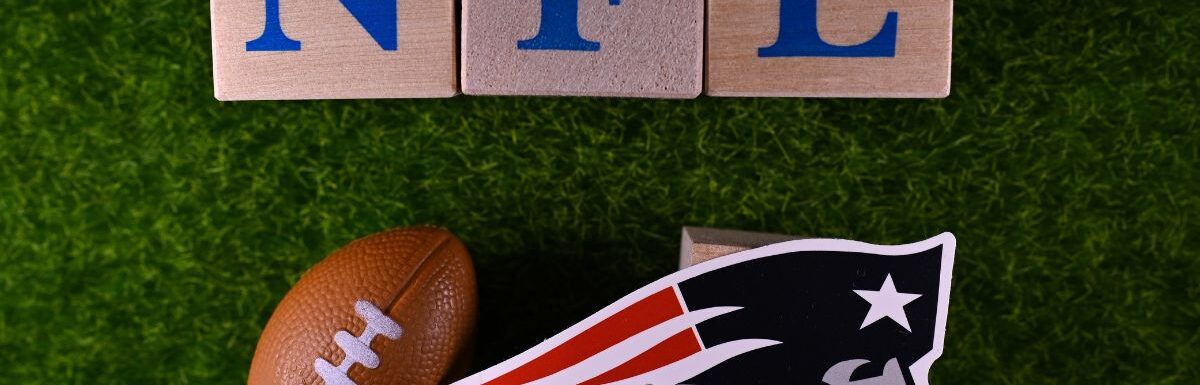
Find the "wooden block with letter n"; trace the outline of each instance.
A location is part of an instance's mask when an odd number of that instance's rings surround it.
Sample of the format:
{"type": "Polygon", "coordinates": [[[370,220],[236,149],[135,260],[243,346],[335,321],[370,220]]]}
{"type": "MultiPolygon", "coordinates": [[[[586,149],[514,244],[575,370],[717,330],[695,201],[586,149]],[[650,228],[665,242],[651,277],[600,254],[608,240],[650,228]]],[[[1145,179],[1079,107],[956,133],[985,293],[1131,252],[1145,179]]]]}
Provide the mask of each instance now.
{"type": "Polygon", "coordinates": [[[940,98],[949,95],[953,0],[709,0],[706,95],[719,96],[862,97],[871,98],[940,98]]]}
{"type": "Polygon", "coordinates": [[[215,97],[221,100],[252,100],[449,97],[458,93],[455,0],[211,0],[211,7],[215,97]]]}
{"type": "Polygon", "coordinates": [[[703,26],[704,0],[463,0],[462,61],[463,93],[470,95],[527,95],[692,98],[701,94],[703,78],[703,26]]]}
{"type": "Polygon", "coordinates": [[[696,264],[735,253],[774,244],[803,238],[796,236],[722,229],[694,227],[684,227],[681,236],[680,259],[680,270],[696,264]]]}

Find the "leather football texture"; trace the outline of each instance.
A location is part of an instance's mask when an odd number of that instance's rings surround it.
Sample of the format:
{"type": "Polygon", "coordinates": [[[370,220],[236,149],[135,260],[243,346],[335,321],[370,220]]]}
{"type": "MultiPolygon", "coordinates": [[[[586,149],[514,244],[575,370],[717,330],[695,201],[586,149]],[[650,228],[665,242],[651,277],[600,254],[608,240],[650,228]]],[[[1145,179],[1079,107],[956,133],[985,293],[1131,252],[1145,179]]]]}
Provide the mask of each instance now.
{"type": "Polygon", "coordinates": [[[306,272],[280,302],[261,334],[251,366],[248,383],[252,385],[283,384],[379,384],[434,385],[453,381],[468,364],[477,313],[477,292],[473,266],[464,244],[448,231],[430,227],[411,227],[382,232],[354,241],[333,253],[306,272]]]}

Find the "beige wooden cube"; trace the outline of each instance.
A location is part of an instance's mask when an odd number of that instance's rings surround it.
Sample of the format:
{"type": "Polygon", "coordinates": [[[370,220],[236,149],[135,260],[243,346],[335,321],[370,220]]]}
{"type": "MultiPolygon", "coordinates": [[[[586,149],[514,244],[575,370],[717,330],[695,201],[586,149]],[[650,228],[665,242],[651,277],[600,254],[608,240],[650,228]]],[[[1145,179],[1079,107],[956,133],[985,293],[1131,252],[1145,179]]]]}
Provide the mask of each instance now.
{"type": "Polygon", "coordinates": [[[953,0],[709,0],[706,93],[713,96],[853,97],[874,98],[940,98],[949,95],[950,81],[953,0]]]}
{"type": "Polygon", "coordinates": [[[680,270],[696,264],[739,252],[769,245],[803,238],[795,236],[711,228],[691,227],[684,227],[682,231],[680,253],[680,270]]]}
{"type": "Polygon", "coordinates": [[[702,89],[704,0],[463,0],[462,61],[463,93],[470,95],[525,95],[690,98],[698,96],[702,89]]]}
{"type": "Polygon", "coordinates": [[[211,0],[214,85],[216,99],[224,100],[336,99],[357,98],[417,98],[448,97],[458,94],[455,0],[342,1],[338,0],[211,0]]]}

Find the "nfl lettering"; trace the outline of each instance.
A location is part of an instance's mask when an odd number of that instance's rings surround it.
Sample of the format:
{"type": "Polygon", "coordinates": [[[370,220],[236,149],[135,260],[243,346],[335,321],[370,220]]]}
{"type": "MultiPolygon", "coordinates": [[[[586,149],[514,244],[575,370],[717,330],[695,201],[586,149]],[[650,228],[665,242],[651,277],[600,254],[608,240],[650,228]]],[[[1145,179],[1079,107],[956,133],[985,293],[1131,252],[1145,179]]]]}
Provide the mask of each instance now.
{"type": "MultiPolygon", "coordinates": [[[[831,45],[821,38],[817,23],[818,0],[780,0],[780,13],[779,34],[774,44],[759,49],[759,57],[895,57],[899,13],[889,12],[881,29],[873,38],[860,44],[849,46],[831,45]]],[[[579,32],[578,8],[580,0],[541,0],[539,29],[534,37],[516,42],[519,50],[535,50],[600,51],[601,43],[583,38],[579,32]]],[[[353,0],[339,0],[384,51],[398,50],[397,26],[397,3],[393,1],[353,0]]],[[[265,8],[264,30],[260,37],[246,43],[246,51],[300,51],[303,43],[286,36],[280,17],[280,0],[264,0],[265,8]]],[[[611,6],[620,6],[620,0],[608,0],[611,6]]]]}

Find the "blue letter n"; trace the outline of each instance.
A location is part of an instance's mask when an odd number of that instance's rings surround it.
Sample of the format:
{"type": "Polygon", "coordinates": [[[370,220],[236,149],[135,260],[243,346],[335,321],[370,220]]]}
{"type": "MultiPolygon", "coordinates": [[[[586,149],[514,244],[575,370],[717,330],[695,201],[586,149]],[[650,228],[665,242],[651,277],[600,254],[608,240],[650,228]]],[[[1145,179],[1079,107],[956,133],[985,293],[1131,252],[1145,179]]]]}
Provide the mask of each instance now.
{"type": "Polygon", "coordinates": [[[828,44],[820,37],[817,21],[817,0],[781,0],[779,37],[772,46],[759,48],[758,57],[896,57],[896,51],[898,16],[897,12],[889,12],[881,31],[866,43],[850,46],[840,46],[828,44]]]}
{"type": "MultiPolygon", "coordinates": [[[[398,49],[397,14],[397,0],[340,0],[343,5],[355,18],[358,22],[384,50],[393,51],[398,49]]],[[[280,20],[279,0],[266,0],[266,21],[263,34],[258,38],[246,43],[246,51],[297,51],[301,49],[301,42],[291,39],[283,32],[280,20]]]]}

